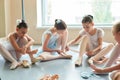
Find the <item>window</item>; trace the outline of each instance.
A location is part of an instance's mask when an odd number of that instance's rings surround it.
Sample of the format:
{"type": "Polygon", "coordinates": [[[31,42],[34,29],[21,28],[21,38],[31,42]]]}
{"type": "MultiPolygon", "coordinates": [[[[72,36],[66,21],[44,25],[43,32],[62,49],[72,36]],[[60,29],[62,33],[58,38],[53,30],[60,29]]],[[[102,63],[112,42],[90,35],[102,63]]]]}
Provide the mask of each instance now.
{"type": "Polygon", "coordinates": [[[73,26],[79,26],[81,25],[81,21],[83,16],[89,14],[93,15],[94,19],[95,25],[103,26],[104,25],[108,26],[112,25],[113,22],[116,21],[120,20],[120,5],[119,7],[120,3],[120,0],[37,0],[37,22],[39,26],[41,24],[43,26],[49,26],[54,24],[54,20],[58,18],[58,19],[62,19],[68,24],[66,25],[73,26]]]}

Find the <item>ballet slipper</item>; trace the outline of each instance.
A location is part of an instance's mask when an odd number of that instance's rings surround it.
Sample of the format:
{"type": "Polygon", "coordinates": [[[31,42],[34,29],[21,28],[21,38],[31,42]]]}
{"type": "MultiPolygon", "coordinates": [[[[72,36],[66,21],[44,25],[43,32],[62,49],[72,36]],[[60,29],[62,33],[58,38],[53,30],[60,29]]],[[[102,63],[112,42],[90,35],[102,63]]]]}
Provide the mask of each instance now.
{"type": "Polygon", "coordinates": [[[22,63],[23,67],[25,68],[29,68],[30,66],[29,62],[27,60],[23,60],[22,63]]]}
{"type": "Polygon", "coordinates": [[[67,55],[67,54],[63,56],[67,59],[71,59],[72,57],[72,55],[67,55]]]}
{"type": "Polygon", "coordinates": [[[58,80],[59,76],[60,75],[54,74],[55,75],[51,76],[51,80],[58,80]]]}
{"type": "Polygon", "coordinates": [[[51,75],[45,75],[41,78],[39,79],[41,80],[51,80],[51,75]]]}
{"type": "Polygon", "coordinates": [[[10,67],[11,71],[12,70],[16,69],[19,65],[19,63],[15,61],[15,62],[12,63],[10,67]]]}
{"type": "Polygon", "coordinates": [[[81,59],[77,59],[75,62],[75,66],[78,67],[82,64],[82,60],[81,59]]]}
{"type": "Polygon", "coordinates": [[[71,59],[72,57],[72,55],[69,55],[64,52],[63,52],[62,56],[63,56],[67,59],[71,59]]]}
{"type": "Polygon", "coordinates": [[[92,65],[93,65],[93,59],[91,57],[88,61],[89,64],[92,65]]]}
{"type": "Polygon", "coordinates": [[[41,61],[41,57],[37,57],[32,59],[31,58],[32,64],[34,64],[39,61],[41,61]]]}
{"type": "Polygon", "coordinates": [[[55,74],[53,75],[46,75],[39,79],[42,80],[58,80],[59,76],[60,75],[55,74]]]}

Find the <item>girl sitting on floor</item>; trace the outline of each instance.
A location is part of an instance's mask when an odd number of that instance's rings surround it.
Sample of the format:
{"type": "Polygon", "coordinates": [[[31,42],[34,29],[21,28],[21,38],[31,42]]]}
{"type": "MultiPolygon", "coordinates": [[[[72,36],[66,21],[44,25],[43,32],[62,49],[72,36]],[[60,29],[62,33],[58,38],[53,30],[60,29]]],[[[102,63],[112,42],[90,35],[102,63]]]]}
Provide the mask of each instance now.
{"type": "Polygon", "coordinates": [[[62,20],[60,19],[56,19],[55,22],[54,27],[48,29],[43,33],[42,38],[42,52],[40,49],[40,53],[38,50],[37,56],[42,60],[40,61],[46,61],[56,59],[71,59],[72,56],[65,53],[66,51],[66,45],[68,38],[68,32],[66,23],[62,20]],[[57,53],[57,55],[53,55],[56,53],[57,53]]]}
{"type": "Polygon", "coordinates": [[[120,22],[116,23],[114,26],[113,24],[112,32],[114,37],[117,42],[113,49],[111,53],[111,55],[107,63],[106,63],[104,68],[99,68],[95,66],[92,62],[92,57],[89,61],[91,68],[95,70],[95,73],[99,74],[103,74],[106,73],[111,72],[109,77],[110,79],[111,80],[120,80],[120,63],[118,64],[111,65],[116,61],[116,59],[119,57],[120,53],[120,22]]]}

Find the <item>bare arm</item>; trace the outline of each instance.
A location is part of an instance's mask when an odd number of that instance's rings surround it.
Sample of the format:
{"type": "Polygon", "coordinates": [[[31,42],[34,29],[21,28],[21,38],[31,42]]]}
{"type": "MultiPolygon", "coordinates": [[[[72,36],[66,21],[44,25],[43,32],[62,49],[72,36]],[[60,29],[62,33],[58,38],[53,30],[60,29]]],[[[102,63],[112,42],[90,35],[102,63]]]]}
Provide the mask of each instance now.
{"type": "Polygon", "coordinates": [[[77,43],[78,39],[79,41],[82,36],[78,35],[77,37],[69,42],[68,41],[68,46],[72,45],[76,43],[77,43]]]}
{"type": "Polygon", "coordinates": [[[9,38],[10,41],[13,47],[14,47],[16,51],[21,52],[22,50],[18,45],[16,41],[16,39],[14,35],[14,33],[11,33],[8,38],[9,38]]]}
{"type": "Polygon", "coordinates": [[[103,71],[106,72],[110,72],[115,70],[119,70],[120,68],[120,64],[118,64],[116,65],[111,67],[103,68],[103,71]]]}
{"type": "Polygon", "coordinates": [[[120,64],[115,65],[110,67],[103,68],[99,68],[94,65],[90,65],[93,70],[94,68],[95,72],[100,73],[104,73],[111,72],[115,70],[120,70],[120,64]]]}

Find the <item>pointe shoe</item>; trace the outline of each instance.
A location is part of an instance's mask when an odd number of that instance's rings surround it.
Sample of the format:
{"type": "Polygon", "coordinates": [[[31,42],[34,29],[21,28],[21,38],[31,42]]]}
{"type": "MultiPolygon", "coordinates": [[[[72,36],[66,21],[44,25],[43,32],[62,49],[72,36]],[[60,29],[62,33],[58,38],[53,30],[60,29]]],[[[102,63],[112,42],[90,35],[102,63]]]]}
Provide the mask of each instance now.
{"type": "Polygon", "coordinates": [[[88,62],[91,66],[93,63],[93,61],[91,57],[88,61],[88,62]]]}
{"type": "Polygon", "coordinates": [[[19,64],[17,63],[19,62],[13,62],[10,67],[11,70],[13,70],[17,68],[19,64]]]}
{"type": "Polygon", "coordinates": [[[55,74],[51,76],[51,80],[58,80],[59,76],[58,74],[55,74]]]}
{"type": "Polygon", "coordinates": [[[27,60],[23,60],[22,63],[23,67],[25,68],[29,68],[30,66],[29,62],[27,60]]]}
{"type": "Polygon", "coordinates": [[[67,59],[71,59],[72,57],[72,55],[65,55],[66,60],[67,59]]]}
{"type": "Polygon", "coordinates": [[[41,58],[39,57],[35,58],[34,58],[30,61],[32,61],[32,64],[34,64],[39,61],[41,61],[41,58]]]}
{"type": "Polygon", "coordinates": [[[51,80],[51,75],[45,75],[41,78],[39,79],[41,80],[51,80]]]}
{"type": "Polygon", "coordinates": [[[55,75],[46,75],[39,79],[42,80],[58,80],[59,76],[58,74],[53,74],[55,75]]]}
{"type": "Polygon", "coordinates": [[[75,66],[78,67],[81,65],[81,60],[79,59],[78,58],[75,62],[75,66]]]}

